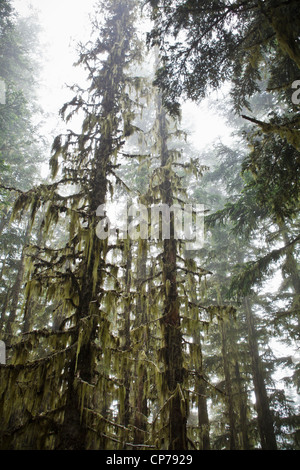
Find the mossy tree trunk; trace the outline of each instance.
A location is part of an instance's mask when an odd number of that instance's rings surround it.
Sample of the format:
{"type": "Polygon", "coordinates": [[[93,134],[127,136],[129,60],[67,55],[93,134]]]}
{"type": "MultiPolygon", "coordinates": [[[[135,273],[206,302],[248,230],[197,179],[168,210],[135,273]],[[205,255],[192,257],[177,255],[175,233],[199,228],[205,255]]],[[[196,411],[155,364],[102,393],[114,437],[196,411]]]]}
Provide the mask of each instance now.
{"type": "Polygon", "coordinates": [[[27,225],[24,236],[24,245],[22,249],[21,256],[18,262],[18,266],[17,271],[16,278],[11,290],[11,302],[9,315],[5,322],[6,333],[8,337],[12,337],[14,324],[17,318],[17,312],[20,305],[20,296],[22,289],[23,279],[24,273],[25,251],[25,247],[28,242],[29,232],[29,222],[27,225]]]}
{"type": "MultiPolygon", "coordinates": [[[[82,383],[92,391],[96,381],[95,371],[96,361],[95,341],[105,326],[107,321],[101,309],[103,281],[103,272],[105,268],[105,250],[108,240],[102,240],[97,237],[96,230],[99,220],[96,213],[99,206],[104,206],[106,202],[108,186],[108,178],[114,156],[121,146],[120,121],[120,100],[125,89],[124,74],[131,32],[130,16],[131,10],[127,1],[117,4],[108,5],[112,16],[110,20],[110,35],[109,40],[111,47],[108,51],[108,56],[104,63],[98,86],[96,76],[91,88],[96,87],[95,94],[102,95],[101,106],[98,117],[100,122],[99,135],[99,140],[96,146],[92,163],[92,170],[88,184],[88,225],[87,229],[88,239],[85,245],[82,263],[82,271],[76,280],[79,287],[79,304],[75,316],[75,323],[77,331],[72,343],[77,346],[77,354],[72,359],[69,367],[68,390],[64,421],[58,447],[65,449],[88,449],[87,439],[88,431],[83,418],[83,408],[88,406],[88,402],[83,403],[82,392],[78,393],[82,383]]],[[[125,378],[125,403],[121,403],[125,411],[124,419],[127,426],[129,419],[129,377],[125,378]]],[[[129,310],[125,305],[126,317],[126,348],[128,348],[129,334],[128,318],[129,310]]],[[[93,54],[97,52],[97,46],[86,59],[86,63],[93,60],[93,54]]],[[[125,288],[130,287],[126,279],[125,288]]],[[[127,275],[131,267],[128,266],[127,275]]]]}
{"type": "MultiPolygon", "coordinates": [[[[177,284],[177,263],[178,243],[174,236],[174,212],[170,213],[170,238],[163,239],[163,246],[162,283],[164,287],[164,295],[163,314],[161,322],[162,331],[164,342],[164,349],[163,353],[164,363],[163,383],[169,400],[168,445],[168,450],[182,450],[187,449],[187,403],[183,394],[184,371],[183,356],[183,340],[181,328],[180,309],[180,305],[177,284]]],[[[167,145],[168,135],[168,127],[166,118],[166,114],[163,108],[160,95],[158,96],[157,113],[157,117],[159,128],[161,167],[164,170],[160,190],[162,204],[166,204],[170,209],[174,202],[174,195],[172,185],[172,170],[165,169],[168,165],[170,156],[167,145]]]]}
{"type": "MultiPolygon", "coordinates": [[[[149,343],[149,328],[147,324],[146,292],[145,287],[147,276],[147,251],[148,245],[147,240],[140,239],[139,242],[137,265],[136,286],[137,290],[136,315],[136,319],[135,326],[143,328],[142,341],[142,347],[148,355],[149,343]]],[[[146,369],[147,365],[137,362],[135,369],[135,374],[136,378],[134,395],[135,393],[134,427],[134,443],[139,445],[144,444],[147,430],[147,417],[148,413],[147,398],[147,390],[146,383],[148,379],[146,369]]]]}

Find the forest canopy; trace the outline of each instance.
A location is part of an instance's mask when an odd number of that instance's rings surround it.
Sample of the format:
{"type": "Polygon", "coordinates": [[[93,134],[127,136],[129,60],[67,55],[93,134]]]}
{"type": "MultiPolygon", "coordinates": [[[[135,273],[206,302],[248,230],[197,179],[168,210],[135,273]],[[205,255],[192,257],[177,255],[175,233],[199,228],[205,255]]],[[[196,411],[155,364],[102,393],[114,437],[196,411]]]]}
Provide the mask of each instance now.
{"type": "MultiPolygon", "coordinates": [[[[39,123],[47,119],[47,110],[41,109],[37,92],[42,58],[39,16],[22,17],[10,0],[0,0],[0,450],[104,450],[108,451],[293,450],[300,449],[299,378],[300,275],[299,271],[300,23],[297,1],[291,0],[143,0],[96,0],[91,15],[89,41],[78,44],[76,69],[84,71],[85,81],[68,85],[72,98],[62,103],[55,120],[60,130],[50,144],[39,123]],[[191,131],[182,116],[184,106],[191,102],[199,112],[204,101],[230,129],[231,134],[200,149],[190,137],[191,131]],[[224,93],[222,103],[214,98],[218,92],[224,93]],[[45,177],[41,170],[46,163],[50,171],[45,177]]],[[[197,112],[188,119],[197,122],[197,112]]]]}

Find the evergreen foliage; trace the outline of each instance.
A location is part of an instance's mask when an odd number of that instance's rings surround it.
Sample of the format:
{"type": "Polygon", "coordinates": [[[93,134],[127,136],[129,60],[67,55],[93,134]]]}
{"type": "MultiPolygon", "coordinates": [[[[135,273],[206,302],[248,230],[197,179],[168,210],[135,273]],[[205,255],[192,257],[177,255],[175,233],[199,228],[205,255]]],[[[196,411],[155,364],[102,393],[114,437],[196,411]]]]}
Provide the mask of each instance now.
{"type": "Polygon", "coordinates": [[[36,144],[30,119],[35,111],[30,57],[23,52],[29,38],[15,18],[9,0],[0,0],[0,76],[7,82],[7,102],[0,106],[1,210],[0,337],[7,345],[7,365],[0,364],[0,449],[75,450],[270,450],[299,448],[299,413],[295,396],[299,388],[299,365],[294,356],[299,335],[300,281],[298,264],[299,218],[299,115],[297,106],[291,101],[291,83],[299,77],[299,54],[297,2],[291,1],[244,2],[147,0],[143,13],[154,22],[147,44],[138,0],[97,0],[94,12],[90,42],[80,46],[77,66],[86,70],[87,86],[72,85],[74,97],[60,108],[60,116],[67,129],[52,144],[50,163],[51,181],[32,180],[33,166],[43,159],[43,149],[36,144]],[[182,99],[199,100],[227,81],[231,88],[223,113],[236,130],[230,146],[220,143],[201,154],[191,145],[180,120],[182,99]],[[205,244],[191,251],[187,241],[176,236],[174,211],[169,213],[169,236],[163,238],[164,208],[180,204],[205,204],[205,244]],[[26,63],[29,80],[19,91],[20,69],[26,63]],[[293,353],[275,354],[274,342],[290,348],[293,353]],[[163,210],[154,227],[152,209],[156,207],[163,210]],[[277,384],[277,374],[287,372],[282,387],[277,384]],[[81,130],[73,130],[73,117],[81,121],[81,130]],[[117,206],[114,218],[109,210],[113,204],[117,206]],[[274,276],[281,281],[272,290],[274,276]],[[140,207],[147,208],[143,219],[140,207]]]}

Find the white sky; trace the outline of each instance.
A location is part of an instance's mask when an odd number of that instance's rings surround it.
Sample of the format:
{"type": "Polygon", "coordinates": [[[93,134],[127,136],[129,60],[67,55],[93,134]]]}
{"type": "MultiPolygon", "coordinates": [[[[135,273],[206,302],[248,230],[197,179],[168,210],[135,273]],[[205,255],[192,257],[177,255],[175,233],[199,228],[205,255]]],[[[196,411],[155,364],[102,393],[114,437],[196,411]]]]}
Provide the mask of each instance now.
{"type": "Polygon", "coordinates": [[[40,87],[38,93],[41,105],[45,113],[49,113],[52,117],[49,121],[49,130],[55,121],[59,124],[58,111],[67,100],[73,96],[73,92],[69,91],[66,85],[72,85],[81,80],[84,75],[82,69],[73,66],[74,62],[78,59],[76,48],[77,43],[81,41],[85,43],[89,38],[88,33],[90,28],[89,15],[96,0],[13,0],[13,4],[16,10],[22,16],[26,16],[32,7],[38,14],[39,25],[42,29],[39,38],[42,44],[43,48],[41,79],[40,87]]]}
{"type": "MultiPolygon", "coordinates": [[[[76,45],[79,41],[85,43],[89,38],[90,25],[89,16],[97,0],[13,0],[14,7],[21,15],[25,15],[31,7],[39,12],[39,21],[43,30],[40,36],[41,41],[45,46],[45,57],[43,61],[42,86],[39,91],[41,104],[46,113],[52,113],[52,117],[46,125],[46,129],[53,130],[53,121],[59,125],[58,111],[67,100],[73,97],[73,93],[68,91],[65,85],[71,85],[78,82],[83,76],[79,67],[72,67],[77,58],[76,45]]],[[[210,112],[205,102],[199,107],[193,104],[183,107],[183,122],[187,123],[192,134],[191,140],[199,150],[209,143],[216,140],[222,135],[230,136],[225,125],[217,115],[210,112]]],[[[55,137],[57,132],[53,131],[55,137]]]]}

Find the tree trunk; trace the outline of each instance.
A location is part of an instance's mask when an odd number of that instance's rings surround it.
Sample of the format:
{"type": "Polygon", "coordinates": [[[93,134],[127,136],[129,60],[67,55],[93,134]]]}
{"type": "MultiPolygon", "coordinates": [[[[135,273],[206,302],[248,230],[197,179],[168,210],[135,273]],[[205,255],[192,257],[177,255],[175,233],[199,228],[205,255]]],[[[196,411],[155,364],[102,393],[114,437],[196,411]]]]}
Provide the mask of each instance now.
{"type": "MultiPolygon", "coordinates": [[[[197,394],[198,423],[199,433],[199,450],[210,450],[210,443],[209,420],[206,395],[207,391],[207,386],[203,379],[204,374],[203,365],[203,358],[200,331],[192,333],[193,345],[196,345],[197,351],[194,363],[194,367],[196,372],[195,379],[195,390],[197,394]]],[[[194,319],[198,318],[197,294],[195,280],[190,272],[188,275],[190,295],[192,303],[191,312],[192,318],[194,319]]],[[[189,260],[188,266],[193,273],[195,268],[194,263],[189,260]]]]}
{"type": "MultiPolygon", "coordinates": [[[[16,279],[11,291],[11,296],[12,300],[11,305],[9,317],[6,321],[6,331],[8,335],[13,335],[13,325],[15,321],[17,316],[17,312],[19,305],[19,299],[23,281],[24,271],[25,251],[24,247],[23,247],[20,259],[18,263],[18,267],[16,279]]],[[[30,230],[30,225],[28,222],[25,234],[25,240],[24,244],[26,245],[30,230]]]]}
{"type": "Polygon", "coordinates": [[[257,340],[257,336],[253,314],[252,315],[250,300],[245,297],[244,304],[248,329],[248,337],[251,361],[254,387],[256,399],[256,406],[259,432],[260,436],[261,444],[263,450],[277,450],[277,445],[274,431],[272,414],[270,410],[269,403],[264,380],[264,376],[262,364],[259,356],[257,340]]]}
{"type": "MultiPolygon", "coordinates": [[[[169,423],[168,450],[183,450],[187,449],[187,403],[183,395],[182,389],[184,377],[183,364],[182,336],[179,306],[179,299],[177,289],[177,242],[174,237],[174,214],[170,213],[170,239],[164,239],[163,252],[162,281],[164,288],[164,299],[163,316],[161,322],[162,330],[164,341],[164,364],[165,368],[164,379],[170,399],[169,412],[169,423]]],[[[159,95],[158,100],[158,116],[161,162],[161,168],[166,167],[169,156],[167,145],[168,134],[167,129],[166,115],[162,105],[161,98],[159,95]]],[[[170,208],[173,203],[173,190],[171,180],[171,170],[165,170],[163,181],[160,186],[160,190],[162,202],[170,208]]]]}
{"type": "MultiPolygon", "coordinates": [[[[8,224],[11,216],[11,210],[7,210],[9,209],[7,207],[3,209],[3,215],[0,221],[0,235],[1,235],[3,231],[8,224]]],[[[10,206],[12,204],[11,202],[10,206]]]]}
{"type": "MultiPolygon", "coordinates": [[[[121,403],[122,397],[120,401],[120,407],[122,411],[121,419],[121,423],[127,430],[129,425],[131,416],[130,403],[130,387],[132,379],[131,368],[131,364],[126,359],[126,353],[129,354],[131,346],[130,329],[130,315],[132,307],[131,296],[130,298],[131,284],[132,260],[132,244],[130,238],[128,241],[128,249],[124,251],[127,256],[126,262],[125,281],[125,294],[127,298],[125,301],[124,312],[124,328],[123,333],[124,343],[123,350],[125,355],[124,360],[122,363],[123,375],[123,380],[125,392],[124,403],[121,403]]],[[[126,443],[127,432],[125,429],[123,439],[125,450],[127,448],[126,443]]],[[[129,218],[128,223],[131,224],[131,218],[129,218]]]]}
{"type": "Polygon", "coordinates": [[[236,416],[234,410],[233,390],[232,383],[232,376],[229,363],[228,356],[228,346],[226,326],[223,320],[220,323],[220,327],[222,350],[223,365],[225,381],[225,386],[227,407],[227,411],[229,427],[229,450],[236,450],[238,446],[237,445],[236,420],[236,416]]]}
{"type": "Polygon", "coordinates": [[[244,390],[241,378],[239,363],[236,360],[235,367],[235,377],[236,377],[239,401],[240,428],[241,444],[242,450],[249,450],[250,446],[248,434],[248,430],[247,407],[247,391],[244,390]]]}
{"type": "Polygon", "coordinates": [[[97,331],[96,318],[91,321],[90,308],[91,301],[93,300],[91,287],[93,278],[90,268],[86,271],[86,276],[82,291],[82,301],[76,313],[76,327],[77,332],[73,339],[73,346],[76,353],[76,346],[80,348],[78,355],[73,353],[70,360],[67,375],[67,382],[68,386],[65,407],[64,419],[59,436],[57,450],[87,450],[87,436],[88,430],[83,420],[83,415],[82,411],[86,403],[81,401],[85,399],[80,397],[79,388],[84,383],[91,387],[95,379],[94,371],[95,359],[95,354],[93,346],[97,331]],[[85,323],[80,323],[82,319],[93,322],[80,345],[80,332],[81,328],[87,328],[85,323]]]}
{"type": "MultiPolygon", "coordinates": [[[[206,396],[207,390],[206,384],[204,382],[201,378],[197,376],[196,391],[198,395],[198,424],[200,432],[200,450],[210,450],[210,445],[209,424],[209,419],[207,405],[207,400],[206,396]]],[[[203,372],[200,372],[200,376],[201,376],[203,372]]]]}
{"type": "MultiPolygon", "coordinates": [[[[134,444],[143,444],[145,440],[145,433],[147,429],[147,413],[148,415],[147,399],[144,392],[147,375],[146,367],[142,364],[135,369],[136,376],[135,395],[135,404],[134,423],[135,427],[134,432],[134,444]]],[[[147,324],[147,315],[145,299],[144,300],[145,292],[144,286],[147,275],[146,269],[147,255],[147,240],[140,239],[139,241],[140,247],[137,268],[137,289],[138,293],[136,309],[136,328],[147,324]]],[[[144,327],[142,346],[148,356],[149,343],[148,338],[148,327],[144,327]]]]}

